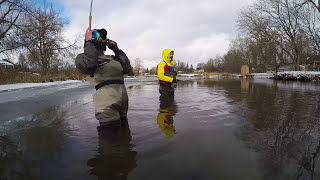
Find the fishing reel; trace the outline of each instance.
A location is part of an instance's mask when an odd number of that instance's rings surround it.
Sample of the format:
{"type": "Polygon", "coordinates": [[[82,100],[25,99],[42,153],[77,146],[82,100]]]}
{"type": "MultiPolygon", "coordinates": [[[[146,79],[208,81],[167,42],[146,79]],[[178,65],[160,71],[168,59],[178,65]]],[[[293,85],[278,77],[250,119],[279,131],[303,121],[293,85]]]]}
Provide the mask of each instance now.
{"type": "Polygon", "coordinates": [[[107,31],[104,29],[98,29],[100,30],[96,29],[93,29],[92,32],[92,40],[96,42],[100,42],[105,43],[108,41],[107,36],[107,31]]]}
{"type": "Polygon", "coordinates": [[[106,51],[107,42],[109,39],[107,37],[107,31],[104,29],[93,29],[92,32],[92,40],[94,43],[95,47],[104,51],[106,51]]]}
{"type": "Polygon", "coordinates": [[[98,41],[100,37],[100,33],[96,30],[93,30],[92,33],[92,40],[94,41],[98,41]]]}

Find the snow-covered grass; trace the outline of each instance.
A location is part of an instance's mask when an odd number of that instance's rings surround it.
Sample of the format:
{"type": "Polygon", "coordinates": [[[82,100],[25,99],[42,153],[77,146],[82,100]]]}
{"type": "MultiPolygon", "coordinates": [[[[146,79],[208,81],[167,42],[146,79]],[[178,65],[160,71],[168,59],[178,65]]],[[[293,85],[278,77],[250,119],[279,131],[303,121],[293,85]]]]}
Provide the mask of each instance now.
{"type": "Polygon", "coordinates": [[[275,76],[276,79],[293,80],[300,80],[307,81],[316,80],[320,80],[320,72],[318,71],[285,71],[283,72],[278,72],[275,76]]]}
{"type": "Polygon", "coordinates": [[[69,80],[65,81],[58,81],[54,82],[38,83],[20,83],[12,84],[0,85],[0,91],[8,91],[20,89],[29,88],[44,87],[58,85],[74,83],[83,82],[80,80],[69,80]]]}
{"type": "Polygon", "coordinates": [[[280,75],[285,74],[289,74],[294,76],[305,75],[320,75],[320,71],[282,71],[284,72],[279,72],[276,74],[280,75]]]}
{"type": "Polygon", "coordinates": [[[252,73],[249,75],[253,75],[253,78],[259,78],[264,79],[264,78],[268,79],[269,78],[273,78],[274,77],[273,73],[252,73]]]}
{"type": "Polygon", "coordinates": [[[201,76],[201,74],[178,74],[178,76],[185,77],[194,77],[201,76]]]}
{"type": "MultiPolygon", "coordinates": [[[[49,86],[60,85],[66,84],[84,82],[80,80],[68,80],[66,81],[60,81],[41,83],[20,83],[12,84],[0,85],[0,91],[8,91],[27,88],[45,87],[49,86]]],[[[282,77],[286,77],[292,79],[306,79],[315,80],[313,79],[319,80],[320,78],[320,71],[286,71],[282,72],[278,72],[276,76],[282,77]]],[[[264,79],[274,78],[274,75],[271,73],[254,73],[250,74],[253,78],[264,79]]],[[[140,78],[136,77],[129,77],[125,78],[127,82],[128,81],[157,81],[156,76],[153,76],[153,78],[141,77],[140,78]]],[[[223,77],[221,76],[226,76],[230,77],[232,75],[225,73],[208,73],[204,75],[206,76],[204,77],[214,78],[223,77]]],[[[201,74],[179,74],[179,76],[184,77],[191,77],[204,76],[201,74]]],[[[232,77],[240,77],[240,75],[238,74],[233,74],[232,77]]]]}
{"type": "MultiPolygon", "coordinates": [[[[310,80],[320,80],[320,71],[282,71],[284,72],[272,73],[254,73],[248,74],[249,77],[261,79],[268,79],[272,78],[276,79],[293,80],[305,80],[303,81],[310,80]]],[[[241,75],[233,75],[233,77],[241,77],[241,75]]]]}

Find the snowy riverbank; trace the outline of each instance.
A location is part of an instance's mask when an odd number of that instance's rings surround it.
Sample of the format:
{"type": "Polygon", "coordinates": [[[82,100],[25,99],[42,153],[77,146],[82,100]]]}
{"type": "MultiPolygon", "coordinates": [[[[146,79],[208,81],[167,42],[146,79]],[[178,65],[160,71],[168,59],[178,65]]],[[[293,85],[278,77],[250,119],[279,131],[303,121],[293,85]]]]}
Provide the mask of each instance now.
{"type": "Polygon", "coordinates": [[[276,74],[274,76],[275,79],[286,80],[300,80],[305,81],[320,80],[320,72],[318,71],[285,71],[283,72],[279,72],[276,74]]]}
{"type": "MultiPolygon", "coordinates": [[[[320,71],[282,71],[284,72],[272,73],[252,73],[248,75],[247,76],[247,77],[259,79],[271,79],[288,80],[293,80],[310,81],[315,80],[319,81],[320,79],[320,71]]],[[[239,74],[234,74],[233,77],[241,77],[241,75],[239,74]]]]}
{"type": "MultiPolygon", "coordinates": [[[[275,74],[273,73],[252,73],[247,76],[250,77],[260,79],[269,79],[292,80],[300,80],[305,81],[320,80],[320,71],[282,71],[284,72],[279,72],[275,74]]],[[[69,80],[65,81],[48,82],[44,83],[20,83],[12,84],[0,85],[0,92],[3,91],[8,91],[20,89],[32,88],[41,87],[45,87],[59,85],[71,84],[83,82],[84,81],[78,80],[69,80]]],[[[157,80],[156,75],[149,77],[129,77],[125,78],[125,81],[130,83],[133,82],[156,82],[157,80]]],[[[183,79],[193,78],[200,77],[204,77],[204,75],[202,74],[179,74],[179,77],[183,79]]],[[[226,77],[230,77],[230,75],[227,76],[223,74],[219,75],[210,75],[206,77],[213,78],[226,77]]],[[[232,77],[241,77],[241,75],[239,74],[233,74],[232,77]]]]}
{"type": "Polygon", "coordinates": [[[81,80],[69,80],[65,81],[58,81],[54,82],[36,83],[22,83],[10,84],[0,85],[0,92],[3,91],[8,91],[20,89],[32,88],[41,87],[45,87],[59,85],[70,84],[82,82],[81,80]]]}

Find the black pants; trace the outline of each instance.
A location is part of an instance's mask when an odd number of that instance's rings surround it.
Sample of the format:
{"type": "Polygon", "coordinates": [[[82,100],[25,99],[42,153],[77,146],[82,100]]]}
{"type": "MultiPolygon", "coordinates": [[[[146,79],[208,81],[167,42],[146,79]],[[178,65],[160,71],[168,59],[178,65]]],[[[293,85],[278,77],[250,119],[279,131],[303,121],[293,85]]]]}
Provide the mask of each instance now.
{"type": "Polygon", "coordinates": [[[162,97],[163,96],[174,96],[174,88],[170,86],[172,85],[169,83],[160,83],[159,86],[159,91],[162,97]]]}

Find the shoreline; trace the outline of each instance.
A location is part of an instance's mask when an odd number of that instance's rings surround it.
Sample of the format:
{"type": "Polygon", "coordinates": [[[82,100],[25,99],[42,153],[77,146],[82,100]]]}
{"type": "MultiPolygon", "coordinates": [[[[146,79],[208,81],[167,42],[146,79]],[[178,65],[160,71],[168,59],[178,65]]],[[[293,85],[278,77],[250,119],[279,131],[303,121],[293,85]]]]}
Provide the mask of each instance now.
{"type": "MultiPolygon", "coordinates": [[[[248,74],[245,78],[261,79],[274,79],[278,80],[297,81],[303,81],[307,82],[312,81],[320,81],[320,71],[282,71],[284,72],[272,73],[252,73],[248,74]]],[[[0,85],[0,92],[5,91],[9,91],[19,89],[31,88],[51,86],[55,85],[85,82],[87,81],[81,80],[67,80],[65,81],[43,82],[35,83],[29,82],[31,83],[22,83],[4,84],[0,85]]],[[[232,77],[241,78],[243,77],[239,74],[223,73],[190,73],[186,74],[179,74],[178,77],[183,78],[219,78],[224,77],[228,78],[232,77]]],[[[153,80],[151,81],[156,81],[157,75],[145,75],[143,76],[129,76],[124,78],[128,81],[133,80],[139,78],[149,78],[153,80]]],[[[147,80],[143,80],[139,82],[149,81],[147,80]]]]}

